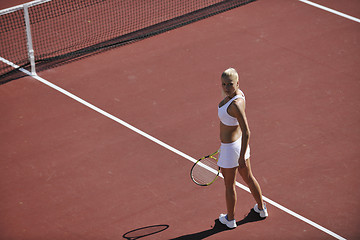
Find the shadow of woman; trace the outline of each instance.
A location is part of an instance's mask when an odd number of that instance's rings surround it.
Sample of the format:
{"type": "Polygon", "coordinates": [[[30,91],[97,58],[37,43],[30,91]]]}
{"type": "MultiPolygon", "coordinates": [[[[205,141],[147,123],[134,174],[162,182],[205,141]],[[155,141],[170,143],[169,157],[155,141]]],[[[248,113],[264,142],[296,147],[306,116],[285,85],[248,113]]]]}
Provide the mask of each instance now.
{"type": "MultiPolygon", "coordinates": [[[[184,235],[176,238],[170,239],[173,240],[197,240],[204,239],[208,237],[224,231],[226,231],[233,230],[220,223],[220,222],[217,218],[215,221],[215,226],[210,229],[206,230],[196,233],[184,235]]],[[[238,227],[239,226],[248,223],[252,222],[261,221],[265,219],[266,218],[261,218],[258,213],[257,213],[252,209],[251,209],[248,215],[243,219],[237,222],[238,227]]]]}

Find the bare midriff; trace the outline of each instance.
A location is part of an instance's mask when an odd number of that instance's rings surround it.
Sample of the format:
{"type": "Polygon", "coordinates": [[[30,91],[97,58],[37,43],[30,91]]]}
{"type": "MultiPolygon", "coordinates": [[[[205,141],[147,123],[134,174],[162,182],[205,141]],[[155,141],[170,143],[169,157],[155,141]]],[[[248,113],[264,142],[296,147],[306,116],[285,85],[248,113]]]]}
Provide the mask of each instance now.
{"type": "Polygon", "coordinates": [[[241,133],[240,126],[230,126],[224,125],[221,121],[220,123],[220,139],[222,143],[230,143],[234,142],[240,138],[242,134],[241,133]]]}

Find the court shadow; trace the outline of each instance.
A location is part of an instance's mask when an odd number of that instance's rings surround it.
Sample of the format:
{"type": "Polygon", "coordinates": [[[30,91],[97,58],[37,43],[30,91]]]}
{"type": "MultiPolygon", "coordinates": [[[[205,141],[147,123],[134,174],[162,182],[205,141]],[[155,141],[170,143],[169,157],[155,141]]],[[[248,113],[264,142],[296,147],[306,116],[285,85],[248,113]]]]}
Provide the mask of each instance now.
{"type": "Polygon", "coordinates": [[[166,230],[168,227],[169,229],[169,225],[154,225],[152,226],[148,226],[132,230],[122,235],[124,236],[121,236],[125,239],[132,240],[138,239],[152,235],[159,233],[166,230]]]}
{"type": "MultiPolygon", "coordinates": [[[[217,218],[215,221],[215,226],[210,229],[206,230],[196,233],[184,235],[170,240],[197,240],[204,239],[213,235],[220,233],[220,232],[234,230],[228,228],[224,225],[220,223],[220,222],[217,218]]],[[[252,209],[251,209],[247,216],[243,219],[237,222],[238,227],[244,224],[252,222],[261,221],[265,219],[261,217],[252,209]]]]}

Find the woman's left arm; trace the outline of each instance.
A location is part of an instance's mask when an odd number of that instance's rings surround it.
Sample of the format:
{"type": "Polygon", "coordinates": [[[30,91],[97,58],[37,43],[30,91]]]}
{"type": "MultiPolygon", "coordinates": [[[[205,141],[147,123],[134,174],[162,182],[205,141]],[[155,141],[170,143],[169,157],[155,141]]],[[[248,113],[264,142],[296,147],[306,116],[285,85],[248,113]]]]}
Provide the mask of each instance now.
{"type": "Polygon", "coordinates": [[[229,113],[235,117],[238,120],[239,124],[242,134],[242,142],[240,154],[239,163],[240,168],[246,167],[245,160],[245,154],[249,143],[250,137],[250,131],[245,112],[245,101],[242,99],[238,99],[232,103],[230,106],[229,113]]]}

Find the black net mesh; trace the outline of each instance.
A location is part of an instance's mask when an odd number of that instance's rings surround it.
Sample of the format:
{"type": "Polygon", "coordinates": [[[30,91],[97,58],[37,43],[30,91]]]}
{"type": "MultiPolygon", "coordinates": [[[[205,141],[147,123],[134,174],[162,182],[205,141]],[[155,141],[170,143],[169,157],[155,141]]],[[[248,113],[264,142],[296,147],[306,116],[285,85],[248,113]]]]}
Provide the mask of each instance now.
{"type": "MultiPolygon", "coordinates": [[[[35,52],[36,70],[40,71],[57,65],[76,60],[107,49],[134,42],[184,25],[245,4],[255,0],[186,0],[102,0],[53,0],[29,8],[29,13],[33,46],[35,52]]],[[[28,59],[24,13],[23,9],[6,14],[0,15],[1,28],[0,33],[0,56],[28,70],[30,64],[28,59]]],[[[0,61],[0,84],[19,77],[20,72],[0,61]]]]}

